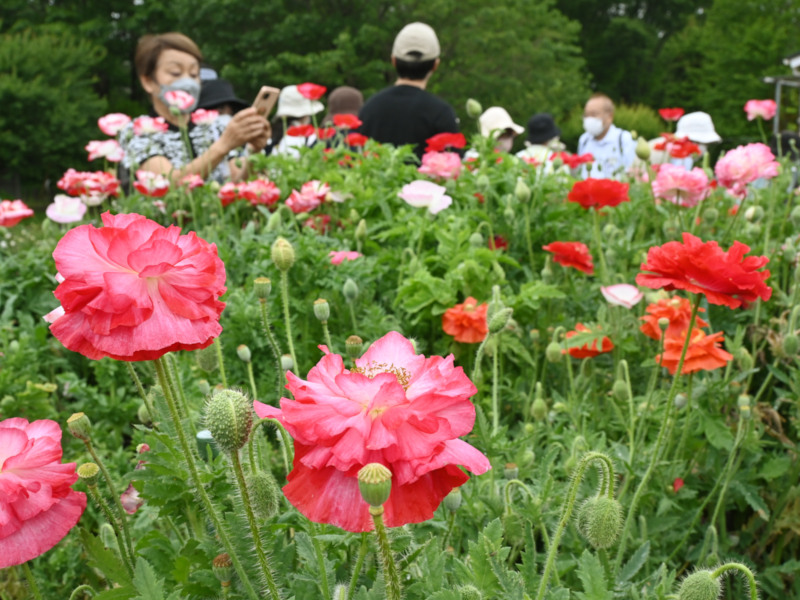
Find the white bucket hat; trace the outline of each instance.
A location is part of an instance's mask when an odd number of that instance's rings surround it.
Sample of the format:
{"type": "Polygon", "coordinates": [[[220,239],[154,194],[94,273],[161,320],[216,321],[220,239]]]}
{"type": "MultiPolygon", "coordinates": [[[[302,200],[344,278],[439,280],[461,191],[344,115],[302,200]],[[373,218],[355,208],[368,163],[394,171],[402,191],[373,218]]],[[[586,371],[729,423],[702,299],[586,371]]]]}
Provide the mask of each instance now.
{"type": "Polygon", "coordinates": [[[482,137],[497,137],[509,129],[518,135],[524,132],[525,128],[515,123],[505,109],[498,106],[487,108],[479,118],[480,129],[482,137]]]}
{"type": "Polygon", "coordinates": [[[324,109],[324,105],[320,102],[308,99],[302,96],[298,90],[296,84],[282,88],[278,100],[278,107],[276,113],[276,117],[301,117],[308,116],[319,113],[324,109]]]}
{"type": "Polygon", "coordinates": [[[704,112],[692,112],[683,116],[678,120],[675,135],[677,138],[687,137],[693,142],[706,144],[722,141],[722,138],[716,132],[710,115],[704,112]]]}

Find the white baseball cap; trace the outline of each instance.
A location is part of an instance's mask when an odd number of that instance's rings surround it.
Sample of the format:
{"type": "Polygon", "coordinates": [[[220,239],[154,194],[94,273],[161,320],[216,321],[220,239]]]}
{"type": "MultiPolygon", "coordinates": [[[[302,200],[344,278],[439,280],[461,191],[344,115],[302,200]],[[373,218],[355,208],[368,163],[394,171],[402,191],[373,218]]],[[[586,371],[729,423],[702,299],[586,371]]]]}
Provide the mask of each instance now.
{"type": "Polygon", "coordinates": [[[392,52],[392,56],[407,62],[423,62],[438,58],[440,54],[440,45],[434,29],[425,23],[415,22],[405,26],[397,35],[394,41],[392,52]]]}

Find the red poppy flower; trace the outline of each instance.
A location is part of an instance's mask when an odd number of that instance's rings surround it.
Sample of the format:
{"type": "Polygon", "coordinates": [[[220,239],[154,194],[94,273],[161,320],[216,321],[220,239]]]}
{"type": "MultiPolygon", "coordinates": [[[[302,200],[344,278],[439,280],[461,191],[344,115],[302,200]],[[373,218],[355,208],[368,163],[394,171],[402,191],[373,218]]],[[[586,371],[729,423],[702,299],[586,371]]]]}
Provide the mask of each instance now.
{"type": "MultiPolygon", "coordinates": [[[[281,191],[273,182],[266,179],[257,179],[239,185],[238,196],[249,201],[251,205],[255,206],[259,204],[270,206],[276,203],[280,199],[281,191]]],[[[225,204],[223,199],[223,205],[225,204]]]]}
{"type": "Polygon", "coordinates": [[[0,227],[12,227],[19,223],[23,219],[30,217],[34,215],[34,211],[27,206],[22,200],[3,200],[0,203],[0,227]]]}
{"type": "Polygon", "coordinates": [[[704,294],[710,303],[737,308],[742,305],[746,306],[758,299],[770,300],[772,289],[764,283],[770,274],[769,270],[758,271],[770,261],[766,256],[744,256],[751,248],[737,240],[728,251],[723,251],[715,241],[705,242],[685,231],[682,242],[674,241],[649,249],[646,262],[640,267],[644,272],[637,275],[636,282],[640,285],[656,289],[662,288],[669,291],[677,289],[704,294]]]}
{"type": "MultiPolygon", "coordinates": [[[[692,308],[691,302],[684,297],[662,298],[658,302],[650,304],[646,309],[646,315],[640,318],[643,322],[640,329],[645,335],[655,340],[661,340],[662,331],[657,322],[662,318],[666,318],[669,322],[666,332],[667,336],[678,335],[689,329],[689,320],[691,316],[692,308]]],[[[708,323],[700,318],[698,314],[695,318],[694,327],[707,327],[708,323]]],[[[704,308],[699,308],[697,312],[705,312],[704,308]]]]}
{"type": "MultiPolygon", "coordinates": [[[[693,329],[682,368],[681,374],[686,374],[704,370],[713,370],[727,365],[728,361],[732,360],[733,356],[721,348],[721,344],[724,339],[721,331],[708,336],[702,329],[693,329]]],[[[668,369],[671,375],[675,375],[685,342],[687,332],[683,331],[680,335],[664,337],[664,353],[656,356],[656,362],[668,369]]]]}
{"type": "Polygon", "coordinates": [[[332,524],[352,532],[367,531],[374,527],[367,503],[362,499],[358,489],[357,472],[367,463],[381,463],[392,472],[390,496],[384,506],[384,521],[389,528],[431,519],[442,500],[452,489],[466,482],[469,478],[457,465],[462,465],[474,473],[481,474],[491,468],[488,459],[476,449],[458,438],[469,433],[474,425],[475,409],[469,399],[477,390],[460,367],[454,367],[452,355],[445,357],[416,355],[411,342],[396,332],[391,332],[371,345],[352,370],[346,369],[342,357],[321,346],[326,355],[309,372],[307,381],[287,371],[287,388],[295,399],[281,398],[279,409],[255,401],[254,407],[258,417],[278,419],[294,439],[295,453],[293,468],[283,489],[285,496],[300,512],[313,521],[332,524]]]}
{"type": "Polygon", "coordinates": [[[332,127],[325,128],[319,128],[315,131],[319,140],[324,140],[329,139],[335,136],[337,132],[336,128],[332,127]]]}
{"type": "Polygon", "coordinates": [[[61,463],[62,454],[61,441],[62,432],[58,424],[51,420],[40,420],[30,423],[24,418],[8,418],[0,422],[0,520],[0,569],[21,564],[39,556],[57,544],[79,520],[86,507],[86,494],[72,490],[71,485],[78,479],[74,463],[61,463]]]}
{"type": "Polygon", "coordinates": [[[684,485],[684,480],[681,478],[676,478],[673,482],[673,491],[676,493],[680,491],[680,490],[684,485]]]}
{"type": "Polygon", "coordinates": [[[450,148],[460,149],[466,147],[466,139],[464,135],[460,133],[453,133],[445,132],[432,136],[426,140],[427,144],[425,152],[443,152],[450,148]]]}
{"type": "Polygon", "coordinates": [[[478,200],[478,202],[482,204],[485,203],[485,197],[482,193],[478,192],[476,192],[472,195],[478,200]]]}
{"type": "Polygon", "coordinates": [[[344,113],[340,114],[334,115],[332,119],[335,126],[338,127],[354,129],[359,127],[362,125],[362,121],[356,116],[357,115],[344,113]]]}
{"type": "Polygon", "coordinates": [[[304,97],[310,100],[319,100],[326,93],[327,89],[325,86],[320,85],[308,82],[297,85],[298,92],[304,97]]]}
{"type": "Polygon", "coordinates": [[[369,139],[368,136],[355,132],[347,133],[346,140],[347,144],[352,147],[360,147],[364,146],[369,139]]]}
{"type": "Polygon", "coordinates": [[[509,246],[508,240],[504,237],[500,235],[496,235],[491,239],[489,241],[489,248],[492,250],[508,250],[509,246]]]}
{"type": "Polygon", "coordinates": [[[315,215],[308,218],[303,222],[303,227],[308,227],[322,234],[326,234],[330,228],[331,216],[326,214],[322,215],[315,215]]]}
{"type": "Polygon", "coordinates": [[[629,184],[609,179],[599,179],[589,178],[585,180],[576,182],[569,193],[567,199],[571,202],[579,203],[586,210],[592,207],[596,209],[604,207],[613,207],[630,200],[628,194],[629,184]]]}
{"type": "Polygon", "coordinates": [[[557,241],[544,246],[543,249],[553,254],[555,262],[564,266],[570,266],[590,275],[594,272],[592,257],[588,247],[584,244],[580,242],[561,242],[557,241]]]}
{"type": "Polygon", "coordinates": [[[53,254],[61,283],[54,292],[61,305],[46,316],[52,333],[68,348],[91,359],[107,357],[128,361],[154,360],[174,350],[192,350],[208,347],[221,332],[219,319],[225,304],[218,299],[225,291],[225,269],[215,247],[192,233],[181,235],[179,227],[173,226],[166,228],[138,214],[111,215],[107,212],[102,215],[104,228],[85,225],[70,230],[59,242],[53,254]]]}
{"type": "Polygon", "coordinates": [[[659,115],[666,121],[677,121],[683,116],[685,112],[683,108],[663,108],[658,110],[659,115]]]}
{"type": "Polygon", "coordinates": [[[315,133],[316,129],[311,123],[306,125],[297,125],[290,127],[286,130],[286,135],[293,137],[309,137],[315,133]]]}
{"type": "Polygon", "coordinates": [[[552,161],[559,160],[571,169],[576,168],[581,165],[590,163],[594,161],[594,156],[590,153],[580,154],[582,155],[567,153],[569,152],[559,151],[552,154],[549,159],[552,161]]]}
{"type": "Polygon", "coordinates": [[[464,302],[446,310],[442,317],[442,328],[445,333],[454,337],[455,341],[466,343],[475,343],[483,341],[488,333],[487,317],[488,303],[479,304],[475,298],[467,297],[464,302]]]}
{"type": "MultiPolygon", "coordinates": [[[[571,343],[567,341],[567,348],[561,353],[567,353],[574,358],[579,359],[592,358],[600,354],[609,352],[614,349],[614,345],[608,337],[604,336],[600,341],[600,348],[596,339],[579,346],[580,339],[571,343]]],[[[575,330],[566,333],[565,337],[569,339],[582,334],[590,334],[596,338],[600,329],[599,327],[594,331],[581,323],[576,323],[575,330]]]]}

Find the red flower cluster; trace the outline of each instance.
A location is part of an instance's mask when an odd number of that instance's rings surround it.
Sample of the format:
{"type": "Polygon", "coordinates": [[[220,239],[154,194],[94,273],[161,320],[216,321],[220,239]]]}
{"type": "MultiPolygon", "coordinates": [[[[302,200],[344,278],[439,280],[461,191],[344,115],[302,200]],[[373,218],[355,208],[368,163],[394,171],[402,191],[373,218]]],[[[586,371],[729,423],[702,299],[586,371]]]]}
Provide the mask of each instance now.
{"type": "Polygon", "coordinates": [[[488,303],[479,304],[475,298],[469,296],[464,302],[446,310],[442,317],[442,328],[445,333],[454,337],[455,341],[466,343],[475,343],[483,341],[488,333],[487,317],[488,303]]]}
{"type": "MultiPolygon", "coordinates": [[[[662,331],[658,323],[661,318],[666,318],[669,324],[666,330],[666,336],[680,335],[689,329],[689,320],[691,316],[692,308],[690,300],[679,297],[661,299],[647,307],[645,316],[641,317],[642,323],[640,330],[647,336],[655,340],[660,340],[662,336],[662,331]]],[[[697,315],[695,318],[694,327],[707,327],[708,323],[697,315]]],[[[699,308],[697,312],[705,312],[704,308],[699,308]]]]}
{"type": "Polygon", "coordinates": [[[672,133],[665,132],[660,135],[664,138],[664,141],[654,144],[652,149],[662,151],[667,151],[670,156],[674,158],[686,158],[694,154],[701,154],[699,146],[685,137],[678,138],[672,133]]]}
{"type": "Polygon", "coordinates": [[[308,82],[297,85],[298,92],[304,97],[310,100],[319,100],[326,93],[327,89],[325,86],[320,85],[308,82]]]}
{"type": "Polygon", "coordinates": [[[685,112],[683,108],[679,108],[663,108],[658,110],[659,115],[666,121],[677,121],[683,116],[685,112]]]}
{"type": "MultiPolygon", "coordinates": [[[[697,327],[692,330],[685,357],[681,370],[681,374],[687,374],[703,370],[713,370],[724,366],[734,357],[720,347],[724,339],[722,331],[709,335],[697,327]]],[[[667,335],[664,340],[664,353],[656,356],[656,362],[668,369],[671,375],[675,375],[686,340],[687,330],[678,335],[667,335]]]]}
{"type": "Polygon", "coordinates": [[[294,137],[309,137],[315,134],[316,128],[311,124],[307,124],[303,125],[297,125],[289,127],[285,132],[287,136],[294,137]]]}
{"type": "Polygon", "coordinates": [[[764,283],[771,273],[767,270],[758,271],[770,261],[766,256],[743,256],[751,249],[737,240],[728,251],[723,251],[715,241],[705,242],[689,233],[683,233],[683,242],[674,241],[649,249],[646,262],[641,265],[642,272],[635,277],[637,284],[655,289],[662,288],[669,291],[677,289],[704,294],[710,303],[737,308],[759,299],[770,300],[772,289],[764,283]]]}
{"type": "Polygon", "coordinates": [[[99,204],[109,196],[117,197],[119,193],[120,182],[116,177],[106,171],[86,172],[79,172],[69,168],[57,183],[57,187],[71,196],[80,197],[84,203],[91,206],[99,204]]]}
{"type": "Polygon", "coordinates": [[[362,125],[362,121],[356,115],[344,113],[340,114],[334,115],[332,119],[333,123],[336,127],[352,129],[358,128],[362,125]]]}
{"type": "Polygon", "coordinates": [[[576,168],[583,164],[587,164],[592,162],[595,160],[593,155],[589,153],[579,155],[577,154],[572,154],[562,151],[552,153],[549,159],[552,161],[559,160],[571,169],[576,168]]]}
{"type": "Polygon", "coordinates": [[[368,136],[355,132],[347,133],[346,140],[347,146],[356,147],[363,147],[369,139],[368,136]]]}
{"type": "MultiPolygon", "coordinates": [[[[608,337],[604,336],[600,341],[600,347],[598,348],[597,339],[579,346],[567,343],[567,348],[561,353],[567,353],[574,358],[579,359],[592,358],[600,354],[609,352],[614,349],[614,345],[608,337]]],[[[596,338],[601,328],[593,330],[580,323],[576,323],[575,330],[565,333],[566,340],[582,334],[590,334],[596,338]]],[[[575,344],[580,342],[572,342],[575,344]]]]}
{"type": "Polygon", "coordinates": [[[609,179],[599,179],[589,178],[585,180],[576,182],[569,193],[567,199],[571,202],[577,203],[587,210],[592,207],[596,209],[606,207],[613,207],[630,200],[628,194],[629,184],[609,179]]]}
{"type": "Polygon", "coordinates": [[[425,152],[443,152],[450,148],[460,149],[466,147],[466,139],[464,135],[460,133],[453,133],[445,132],[432,136],[426,140],[427,144],[425,152]]]}
{"type": "Polygon", "coordinates": [[[553,254],[555,262],[564,266],[570,266],[590,275],[594,273],[592,257],[588,247],[584,244],[580,242],[561,242],[557,241],[544,246],[543,249],[553,254]]]}

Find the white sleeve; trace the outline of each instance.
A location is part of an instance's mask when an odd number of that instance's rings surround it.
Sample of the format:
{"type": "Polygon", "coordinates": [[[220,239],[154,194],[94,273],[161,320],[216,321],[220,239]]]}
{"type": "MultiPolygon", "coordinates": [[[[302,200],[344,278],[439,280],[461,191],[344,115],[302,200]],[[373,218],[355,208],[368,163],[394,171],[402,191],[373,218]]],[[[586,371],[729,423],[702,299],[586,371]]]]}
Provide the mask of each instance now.
{"type": "Polygon", "coordinates": [[[623,130],[621,134],[622,160],[625,170],[631,167],[636,159],[636,141],[634,141],[630,132],[623,130]]]}

